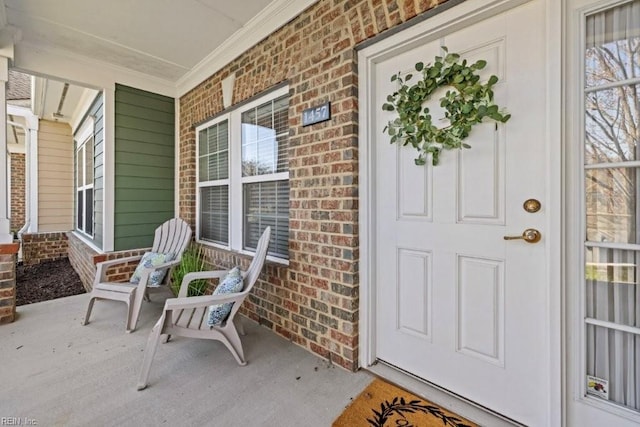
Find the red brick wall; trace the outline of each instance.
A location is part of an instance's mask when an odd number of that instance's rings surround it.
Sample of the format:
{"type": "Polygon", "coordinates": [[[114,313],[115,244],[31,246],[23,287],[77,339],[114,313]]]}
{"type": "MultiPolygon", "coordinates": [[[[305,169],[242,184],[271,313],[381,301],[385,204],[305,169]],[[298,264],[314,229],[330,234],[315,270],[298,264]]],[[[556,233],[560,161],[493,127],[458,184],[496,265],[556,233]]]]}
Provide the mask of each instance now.
{"type": "Polygon", "coordinates": [[[13,231],[18,231],[25,225],[25,200],[26,196],[25,189],[25,154],[19,153],[10,153],[11,163],[11,201],[10,224],[10,229],[13,231]]]}
{"type": "Polygon", "coordinates": [[[70,263],[79,276],[86,290],[89,291],[92,289],[92,285],[95,275],[96,269],[93,260],[98,253],[79,238],[72,232],[67,232],[66,234],[68,238],[68,256],[70,263]]]}
{"type": "MultiPolygon", "coordinates": [[[[139,263],[138,260],[121,264],[110,267],[107,271],[107,280],[111,282],[127,282],[133,273],[139,263]]],[[[141,256],[146,252],[151,250],[151,248],[146,248],[142,249],[138,249],[116,252],[112,252],[100,255],[93,256],[93,263],[96,264],[99,262],[116,259],[134,256],[141,256]]]]}
{"type": "Polygon", "coordinates": [[[0,324],[13,322],[15,320],[16,308],[16,254],[18,250],[18,244],[2,244],[0,247],[0,324]]]}
{"type": "Polygon", "coordinates": [[[68,240],[65,232],[52,232],[50,233],[31,233],[22,235],[22,252],[23,264],[28,265],[38,264],[43,261],[49,261],[67,257],[68,247],[68,240]]]}
{"type": "MultiPolygon", "coordinates": [[[[358,82],[356,45],[433,7],[446,0],[321,0],[300,15],[180,98],[180,215],[195,228],[196,138],[194,126],[223,110],[221,81],[231,73],[237,73],[233,101],[238,103],[285,81],[290,88],[290,264],[288,268],[270,265],[245,307],[246,314],[306,348],[348,369],[356,369],[358,364],[359,247],[358,230],[358,82]],[[331,121],[302,128],[300,118],[303,109],[326,102],[331,101],[331,121]]],[[[228,266],[240,262],[235,255],[209,249],[210,263],[228,266]]]]}

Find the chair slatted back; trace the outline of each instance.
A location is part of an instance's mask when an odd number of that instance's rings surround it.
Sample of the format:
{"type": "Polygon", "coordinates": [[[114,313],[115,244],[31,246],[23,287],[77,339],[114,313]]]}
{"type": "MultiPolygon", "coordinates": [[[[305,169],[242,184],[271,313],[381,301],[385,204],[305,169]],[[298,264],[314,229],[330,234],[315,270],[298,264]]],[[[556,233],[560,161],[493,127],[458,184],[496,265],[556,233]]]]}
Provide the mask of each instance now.
{"type": "Polygon", "coordinates": [[[152,250],[154,252],[167,253],[171,252],[175,254],[176,259],[180,259],[184,251],[188,245],[191,239],[192,230],[186,222],[179,218],[173,218],[160,225],[155,231],[154,240],[152,250]]]}
{"type": "Polygon", "coordinates": [[[264,231],[257,244],[255,255],[245,275],[245,285],[242,292],[249,292],[257,280],[260,274],[266,258],[268,247],[270,242],[271,228],[267,227],[264,231]]]}

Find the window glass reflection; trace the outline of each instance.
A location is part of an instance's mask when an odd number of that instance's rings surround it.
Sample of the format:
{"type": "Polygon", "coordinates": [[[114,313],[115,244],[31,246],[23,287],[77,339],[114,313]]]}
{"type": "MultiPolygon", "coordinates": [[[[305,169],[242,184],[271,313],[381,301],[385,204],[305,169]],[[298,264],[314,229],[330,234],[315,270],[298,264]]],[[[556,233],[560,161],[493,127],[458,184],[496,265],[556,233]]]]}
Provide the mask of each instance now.
{"type": "Polygon", "coordinates": [[[637,206],[638,199],[636,195],[637,183],[637,168],[605,168],[585,170],[586,235],[587,241],[595,242],[638,243],[636,222],[637,206]]]}

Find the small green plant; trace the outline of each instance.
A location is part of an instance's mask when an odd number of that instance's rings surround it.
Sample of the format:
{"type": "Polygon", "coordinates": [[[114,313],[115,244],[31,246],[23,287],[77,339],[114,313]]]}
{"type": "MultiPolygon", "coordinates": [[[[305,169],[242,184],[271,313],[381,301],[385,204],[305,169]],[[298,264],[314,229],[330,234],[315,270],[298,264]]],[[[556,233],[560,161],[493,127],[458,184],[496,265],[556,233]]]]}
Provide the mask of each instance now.
{"type": "MultiPolygon", "coordinates": [[[[181,263],[173,269],[172,273],[171,288],[172,292],[177,296],[179,292],[182,280],[187,273],[194,272],[203,271],[205,267],[204,255],[201,246],[198,246],[191,244],[184,252],[181,259],[181,263]]],[[[208,287],[208,280],[194,280],[189,285],[187,296],[199,296],[204,294],[208,287]]]]}

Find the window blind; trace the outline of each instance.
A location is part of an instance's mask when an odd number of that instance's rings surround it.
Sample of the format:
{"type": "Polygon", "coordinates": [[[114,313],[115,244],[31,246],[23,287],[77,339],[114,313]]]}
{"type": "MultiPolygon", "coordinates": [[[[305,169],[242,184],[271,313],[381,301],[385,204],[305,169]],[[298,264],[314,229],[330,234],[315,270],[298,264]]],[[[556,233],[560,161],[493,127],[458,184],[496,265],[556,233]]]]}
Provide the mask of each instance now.
{"type": "Polygon", "coordinates": [[[289,225],[289,181],[270,181],[244,184],[243,188],[244,204],[244,210],[243,245],[245,249],[255,250],[262,232],[267,226],[271,226],[271,242],[269,248],[269,254],[280,258],[288,259],[289,225]]]}
{"type": "Polygon", "coordinates": [[[201,187],[200,194],[200,239],[224,245],[228,245],[229,241],[228,232],[228,220],[229,216],[228,205],[228,185],[201,187]]]}

